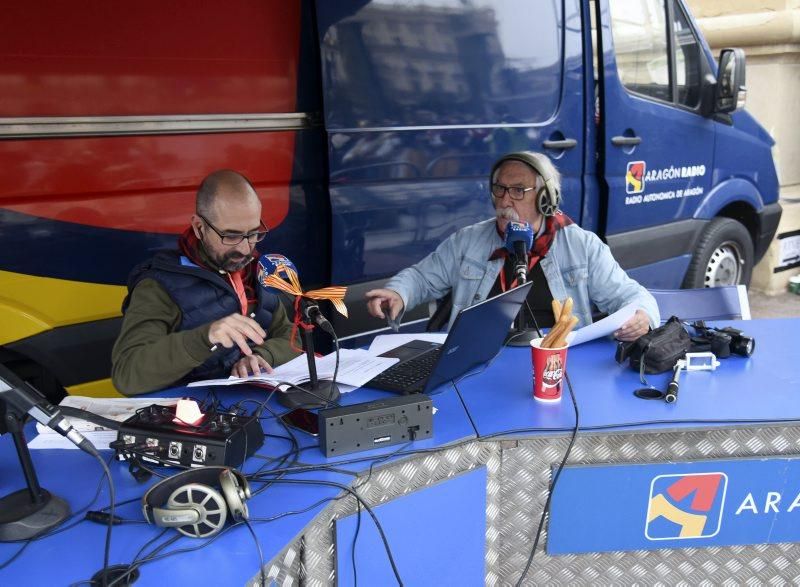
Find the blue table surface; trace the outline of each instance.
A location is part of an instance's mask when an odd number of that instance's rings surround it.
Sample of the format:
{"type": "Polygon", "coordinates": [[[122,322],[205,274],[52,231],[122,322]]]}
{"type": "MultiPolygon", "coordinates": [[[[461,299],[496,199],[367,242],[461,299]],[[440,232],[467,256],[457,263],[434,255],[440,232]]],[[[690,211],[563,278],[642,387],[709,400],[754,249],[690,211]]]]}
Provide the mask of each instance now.
{"type": "MultiPolygon", "coordinates": [[[[722,360],[717,371],[682,373],[677,404],[636,399],[631,392],[640,386],[637,373],[614,362],[614,342],[604,339],[569,349],[567,367],[579,407],[581,429],[617,429],[637,426],[641,429],[732,424],[745,420],[781,421],[787,419],[800,420],[800,359],[795,345],[800,338],[800,318],[731,323],[757,339],[756,352],[750,359],[735,357],[722,360]]],[[[316,469],[287,475],[285,479],[353,484],[353,473],[363,472],[382,457],[400,458],[403,452],[444,447],[481,436],[571,431],[575,424],[574,409],[568,395],[554,405],[533,401],[529,350],[507,348],[485,369],[439,389],[432,397],[436,409],[433,438],[408,446],[398,445],[329,460],[315,447],[316,439],[297,431],[295,435],[302,449],[296,459],[305,466],[334,465],[335,469],[316,469]]],[[[84,522],[73,528],[31,543],[17,559],[0,572],[0,584],[64,585],[88,579],[102,566],[105,526],[84,522]]],[[[143,566],[138,584],[174,583],[203,585],[242,584],[258,572],[258,557],[255,542],[245,526],[231,527],[211,546],[143,566]]],[[[271,559],[299,534],[342,490],[336,487],[275,483],[248,502],[265,561],[271,559]]],[[[78,450],[38,450],[32,452],[41,485],[68,501],[74,512],[87,504],[100,486],[103,492],[92,510],[108,504],[107,488],[97,462],[78,450]]],[[[163,530],[146,524],[126,524],[113,528],[111,564],[129,562],[145,543],[163,530]]],[[[10,436],[0,437],[0,497],[23,487],[24,482],[10,436]]],[[[152,481],[139,485],[127,472],[127,463],[110,461],[118,501],[140,497],[152,481]]],[[[266,392],[255,387],[216,388],[216,393],[226,405],[247,398],[263,401],[266,392]]],[[[283,454],[291,447],[286,439],[268,437],[259,454],[272,458],[283,454]]],[[[363,389],[343,396],[342,403],[347,404],[387,397],[383,392],[363,389]]],[[[141,521],[140,501],[119,507],[119,516],[141,521]]],[[[263,419],[265,433],[286,436],[286,431],[270,416],[263,419]]],[[[18,551],[20,544],[0,544],[0,566],[18,551]]],[[[671,373],[647,376],[654,386],[664,389],[671,373]]],[[[204,541],[181,538],[169,550],[199,546],[204,541]]],[[[243,469],[249,474],[264,464],[263,459],[250,458],[243,469]]],[[[188,392],[183,388],[153,395],[182,395],[188,392]]],[[[190,392],[201,398],[206,392],[195,388],[190,392]]],[[[177,535],[169,529],[162,540],[177,535]]],[[[275,411],[282,411],[273,400],[270,404],[275,411]]],[[[111,451],[100,452],[109,459],[111,451]]]]}
{"type": "MultiPolygon", "coordinates": [[[[435,407],[433,437],[426,440],[327,459],[318,448],[316,439],[300,431],[292,431],[300,447],[294,467],[301,472],[291,472],[283,479],[312,482],[308,484],[275,482],[248,502],[250,514],[266,562],[278,554],[334,498],[344,493],[340,487],[318,485],[313,482],[331,482],[351,486],[356,473],[365,471],[374,463],[382,464],[400,458],[405,451],[432,449],[475,438],[475,431],[453,386],[447,384],[432,399],[435,407]],[[334,466],[336,470],[319,469],[320,464],[334,466]],[[260,521],[282,515],[270,522],[260,521]]],[[[83,522],[75,528],[32,542],[19,557],[0,573],[0,584],[64,585],[89,579],[102,565],[106,526],[83,522]]],[[[200,585],[219,585],[222,577],[225,584],[243,584],[257,573],[259,561],[255,542],[245,526],[232,527],[211,546],[143,566],[137,585],[156,585],[164,582],[200,585]]],[[[102,496],[91,509],[98,509],[108,504],[107,484],[101,482],[101,468],[95,460],[78,450],[33,450],[32,455],[41,486],[67,500],[74,512],[87,505],[101,486],[102,496]]],[[[111,564],[130,562],[144,544],[158,535],[164,529],[138,523],[115,526],[112,537],[111,564]]],[[[24,479],[9,435],[0,438],[0,497],[24,487],[24,479]]],[[[126,463],[111,461],[109,465],[114,479],[117,502],[140,497],[157,479],[139,485],[128,472],[126,463]]],[[[285,438],[267,437],[258,454],[270,458],[281,456],[292,448],[285,428],[265,410],[263,422],[265,433],[285,438]]],[[[265,400],[265,390],[249,386],[215,388],[216,395],[226,405],[245,399],[265,400]]],[[[341,405],[377,399],[389,395],[375,390],[363,389],[342,396],[341,405]]],[[[209,392],[203,388],[180,388],[152,394],[159,397],[191,395],[200,398],[209,392]]],[[[133,503],[120,506],[117,514],[127,519],[142,520],[140,498],[133,503]]],[[[12,556],[21,544],[0,544],[0,565],[12,556]]],[[[182,537],[170,550],[199,546],[203,541],[182,537]]],[[[253,457],[242,468],[247,475],[256,471],[266,461],[253,457]]],[[[268,406],[277,413],[285,412],[273,399],[268,406]]],[[[26,426],[26,435],[29,439],[35,435],[33,424],[26,426]]],[[[113,453],[104,449],[101,453],[108,461],[113,453]]],[[[178,534],[170,529],[161,541],[178,534]]],[[[264,485],[252,483],[252,490],[257,491],[264,485]]],[[[266,471],[277,465],[273,463],[266,466],[266,471]]]]}
{"type": "MultiPolygon", "coordinates": [[[[756,339],[755,353],[749,358],[734,356],[720,360],[720,366],[714,371],[682,372],[679,379],[680,389],[677,402],[670,404],[663,401],[643,400],[633,396],[633,390],[643,387],[638,374],[625,363],[621,366],[614,361],[615,343],[607,339],[597,340],[569,349],[566,367],[578,407],[581,430],[616,430],[634,427],[653,429],[734,424],[749,421],[767,421],[800,420],[800,318],[726,322],[756,339]]],[[[511,431],[528,435],[557,430],[570,431],[575,427],[575,411],[566,384],[561,402],[545,403],[532,400],[532,374],[529,348],[505,348],[483,373],[457,381],[457,388],[480,436],[506,435],[511,431]]],[[[646,376],[648,383],[663,391],[672,376],[671,372],[646,376]]]]}

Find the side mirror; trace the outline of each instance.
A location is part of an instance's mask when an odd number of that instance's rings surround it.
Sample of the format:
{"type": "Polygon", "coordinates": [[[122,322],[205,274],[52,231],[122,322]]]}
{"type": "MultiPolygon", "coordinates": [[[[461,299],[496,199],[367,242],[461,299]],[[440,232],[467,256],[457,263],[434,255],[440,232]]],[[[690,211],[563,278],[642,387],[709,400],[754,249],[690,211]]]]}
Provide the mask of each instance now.
{"type": "Polygon", "coordinates": [[[714,112],[719,113],[731,113],[744,106],[746,94],[745,83],[745,55],[743,50],[738,48],[727,48],[720,51],[719,66],[716,82],[716,90],[714,100],[714,112]]]}

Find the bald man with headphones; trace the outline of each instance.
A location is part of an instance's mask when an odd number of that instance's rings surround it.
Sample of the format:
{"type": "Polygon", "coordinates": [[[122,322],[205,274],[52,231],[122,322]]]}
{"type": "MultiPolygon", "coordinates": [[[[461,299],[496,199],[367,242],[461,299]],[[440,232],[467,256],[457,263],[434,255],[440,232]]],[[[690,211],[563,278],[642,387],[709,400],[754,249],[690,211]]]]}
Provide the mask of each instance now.
{"type": "Polygon", "coordinates": [[[436,250],[416,264],[400,272],[382,288],[366,292],[368,310],[372,316],[388,319],[391,325],[397,325],[405,309],[450,295],[452,302],[448,329],[460,310],[515,286],[514,262],[504,248],[506,228],[511,221],[529,223],[535,236],[529,256],[528,279],[534,283],[527,300],[526,321],[545,328],[553,325],[550,301],[573,297],[573,314],[579,318],[579,328],[592,322],[592,303],[605,313],[612,313],[632,302],[637,308],[635,315],[615,333],[617,339],[627,341],[634,340],[660,324],[660,317],[655,300],[649,292],[626,274],[613,257],[608,247],[593,233],[582,229],[560,210],[560,175],[548,157],[543,154],[525,151],[506,154],[493,165],[490,176],[490,191],[496,214],[494,218],[462,228],[440,244],[436,250]]]}

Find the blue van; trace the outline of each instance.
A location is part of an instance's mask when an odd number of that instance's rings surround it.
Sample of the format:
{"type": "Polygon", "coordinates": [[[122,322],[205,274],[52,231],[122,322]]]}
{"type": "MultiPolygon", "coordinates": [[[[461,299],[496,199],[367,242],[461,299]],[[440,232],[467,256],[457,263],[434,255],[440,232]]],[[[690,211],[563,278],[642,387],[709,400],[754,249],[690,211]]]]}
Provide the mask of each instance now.
{"type": "Polygon", "coordinates": [[[540,150],[552,157],[563,176],[564,211],[578,223],[603,237],[628,273],[647,287],[706,287],[749,282],[754,264],[763,256],[776,231],[781,212],[771,136],[742,108],[744,93],[744,54],[740,49],[724,49],[719,67],[685,5],[680,0],[614,0],[578,1],[479,0],[472,2],[433,0],[414,2],[342,0],[316,4],[329,165],[329,188],[332,222],[332,283],[358,283],[351,297],[423,257],[454,230],[492,215],[486,174],[495,158],[510,150],[540,150]]]}

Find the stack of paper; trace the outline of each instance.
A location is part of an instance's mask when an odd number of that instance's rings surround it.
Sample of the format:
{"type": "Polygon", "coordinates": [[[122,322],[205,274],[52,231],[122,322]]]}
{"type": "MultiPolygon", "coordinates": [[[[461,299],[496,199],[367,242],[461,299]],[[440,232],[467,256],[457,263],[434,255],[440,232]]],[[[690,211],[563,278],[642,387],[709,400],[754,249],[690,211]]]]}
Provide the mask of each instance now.
{"type": "MultiPolygon", "coordinates": [[[[137,410],[153,404],[166,405],[174,405],[179,401],[175,398],[96,398],[80,396],[67,396],[59,405],[81,409],[106,418],[121,422],[134,415],[137,410]]],[[[66,420],[98,449],[108,449],[108,444],[117,439],[117,432],[90,422],[67,416],[66,420]]],[[[31,449],[77,448],[74,444],[50,428],[38,423],[36,425],[38,436],[31,440],[28,444],[31,449]]]]}
{"type": "MultiPolygon", "coordinates": [[[[340,362],[337,377],[337,383],[358,388],[399,360],[394,358],[377,357],[369,351],[361,349],[341,349],[339,358],[340,362]]],[[[308,382],[310,378],[306,355],[300,355],[291,361],[274,369],[272,373],[263,373],[242,378],[235,377],[197,381],[188,384],[189,387],[219,385],[251,384],[256,383],[280,388],[285,384],[297,385],[308,382]]],[[[334,374],[336,359],[336,354],[332,353],[322,357],[316,357],[315,362],[318,379],[323,380],[331,380],[334,374]]]]}

